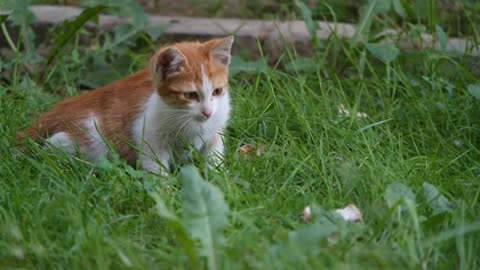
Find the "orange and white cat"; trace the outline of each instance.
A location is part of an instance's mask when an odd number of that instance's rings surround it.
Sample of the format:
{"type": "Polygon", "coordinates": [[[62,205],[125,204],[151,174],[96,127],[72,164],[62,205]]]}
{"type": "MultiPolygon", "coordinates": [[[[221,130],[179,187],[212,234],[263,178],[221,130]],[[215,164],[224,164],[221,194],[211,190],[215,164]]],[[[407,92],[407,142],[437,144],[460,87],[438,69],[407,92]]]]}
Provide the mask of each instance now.
{"type": "Polygon", "coordinates": [[[186,146],[192,146],[203,153],[218,166],[222,161],[224,147],[221,134],[227,123],[231,109],[228,85],[228,67],[230,62],[233,36],[204,42],[182,42],[163,47],[152,57],[150,68],[142,70],[130,76],[84,94],[59,103],[50,111],[46,113],[30,128],[19,133],[17,138],[29,137],[37,141],[45,140],[51,145],[62,148],[74,155],[78,150],[94,163],[101,156],[107,156],[111,148],[131,164],[135,164],[138,159],[145,170],[164,174],[177,159],[186,155],[186,146]]]}

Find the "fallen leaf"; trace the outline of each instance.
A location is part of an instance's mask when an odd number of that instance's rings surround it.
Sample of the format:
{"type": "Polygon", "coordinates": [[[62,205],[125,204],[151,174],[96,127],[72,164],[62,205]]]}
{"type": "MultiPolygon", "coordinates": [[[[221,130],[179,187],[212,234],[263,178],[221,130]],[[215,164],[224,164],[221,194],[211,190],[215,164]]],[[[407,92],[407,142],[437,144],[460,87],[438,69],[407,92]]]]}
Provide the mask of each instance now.
{"type": "Polygon", "coordinates": [[[311,219],[311,210],[310,206],[308,206],[304,208],[303,213],[303,219],[305,223],[309,223],[311,219]]]}
{"type": "Polygon", "coordinates": [[[357,118],[368,118],[368,115],[366,113],[362,112],[357,112],[356,115],[357,118]]]}
{"type": "Polygon", "coordinates": [[[350,116],[350,111],[348,111],[345,107],[345,105],[341,104],[339,106],[339,114],[342,116],[348,116],[346,117],[350,116]]]}
{"type": "Polygon", "coordinates": [[[255,147],[251,145],[244,145],[239,148],[240,153],[245,154],[250,153],[254,151],[255,147]]]}
{"type": "MultiPolygon", "coordinates": [[[[358,221],[363,222],[363,216],[361,212],[358,208],[358,207],[353,204],[350,204],[345,207],[340,209],[333,210],[342,217],[345,221],[353,223],[358,221]]],[[[306,206],[303,211],[303,219],[305,223],[310,223],[312,211],[310,206],[306,206]]]]}
{"type": "MultiPolygon", "coordinates": [[[[344,104],[340,104],[339,107],[339,112],[340,116],[342,116],[349,117],[351,113],[350,112],[345,106],[344,104]]],[[[358,112],[354,115],[358,118],[367,118],[369,117],[367,113],[362,112],[358,112]]]]}
{"type": "Polygon", "coordinates": [[[363,222],[363,216],[359,209],[353,204],[349,204],[344,208],[335,210],[345,221],[350,222],[356,222],[358,221],[363,222]]]}
{"type": "Polygon", "coordinates": [[[408,206],[406,202],[407,200],[415,203],[415,195],[411,189],[406,185],[400,182],[392,182],[387,188],[385,192],[384,198],[389,208],[396,206],[399,211],[403,211],[407,210],[408,206]],[[398,206],[395,204],[400,203],[398,206]]]}
{"type": "Polygon", "coordinates": [[[240,147],[239,150],[240,153],[245,155],[249,154],[251,155],[253,154],[257,156],[257,157],[262,156],[265,152],[265,145],[255,146],[247,144],[240,147]]]}
{"type": "Polygon", "coordinates": [[[480,84],[472,84],[468,85],[468,89],[467,87],[469,93],[477,99],[480,100],[480,84]]]}

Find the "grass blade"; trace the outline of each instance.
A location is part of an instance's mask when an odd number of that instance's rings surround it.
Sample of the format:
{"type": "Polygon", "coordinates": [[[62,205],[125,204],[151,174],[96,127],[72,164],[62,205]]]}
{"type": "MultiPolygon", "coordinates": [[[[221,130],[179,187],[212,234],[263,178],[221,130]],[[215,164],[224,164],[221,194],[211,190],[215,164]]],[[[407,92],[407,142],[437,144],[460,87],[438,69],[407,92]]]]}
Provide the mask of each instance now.
{"type": "Polygon", "coordinates": [[[0,24],[2,24],[8,19],[9,15],[10,14],[1,14],[0,17],[0,24]]]}
{"type": "Polygon", "coordinates": [[[47,67],[51,63],[56,56],[61,52],[64,47],[71,39],[79,29],[83,27],[85,23],[95,17],[104,10],[107,8],[103,5],[98,5],[96,6],[87,8],[77,17],[73,21],[69,21],[62,24],[61,28],[65,31],[58,35],[57,35],[54,42],[54,46],[50,52],[47,59],[47,67]]]}
{"type": "Polygon", "coordinates": [[[393,44],[383,44],[367,43],[366,46],[367,50],[371,53],[378,59],[385,63],[386,64],[388,64],[395,60],[398,56],[400,52],[398,48],[393,44]]]}
{"type": "Polygon", "coordinates": [[[314,45],[318,48],[319,44],[318,38],[317,35],[317,31],[319,27],[317,23],[312,19],[312,14],[309,8],[303,2],[299,1],[295,1],[295,4],[300,11],[303,19],[306,25],[311,37],[311,39],[314,45]]]}

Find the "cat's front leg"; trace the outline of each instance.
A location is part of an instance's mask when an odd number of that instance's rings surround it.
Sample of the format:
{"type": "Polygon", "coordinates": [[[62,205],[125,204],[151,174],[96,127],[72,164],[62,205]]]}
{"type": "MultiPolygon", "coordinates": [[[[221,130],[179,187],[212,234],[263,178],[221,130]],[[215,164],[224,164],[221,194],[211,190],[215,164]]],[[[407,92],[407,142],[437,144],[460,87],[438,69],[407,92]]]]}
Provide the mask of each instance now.
{"type": "Polygon", "coordinates": [[[149,171],[160,175],[165,177],[168,176],[170,155],[168,152],[164,151],[159,151],[152,155],[143,155],[141,158],[141,164],[144,169],[149,171]]]}
{"type": "Polygon", "coordinates": [[[224,154],[224,145],[222,137],[220,134],[216,134],[212,139],[211,141],[207,143],[205,150],[206,157],[207,159],[207,163],[209,168],[223,168],[224,154]]]}

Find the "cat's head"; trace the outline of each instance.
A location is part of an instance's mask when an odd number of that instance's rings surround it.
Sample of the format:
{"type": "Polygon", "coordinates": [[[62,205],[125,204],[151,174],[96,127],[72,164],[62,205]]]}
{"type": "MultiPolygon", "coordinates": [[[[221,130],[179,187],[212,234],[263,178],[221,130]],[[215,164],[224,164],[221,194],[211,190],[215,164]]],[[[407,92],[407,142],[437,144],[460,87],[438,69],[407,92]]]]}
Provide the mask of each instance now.
{"type": "Polygon", "coordinates": [[[211,118],[225,106],[229,106],[228,89],[228,68],[231,58],[231,49],[233,41],[233,35],[225,38],[213,39],[204,43],[194,42],[184,42],[178,43],[162,48],[152,57],[151,64],[151,70],[157,91],[165,103],[172,107],[187,110],[193,118],[199,121],[205,121],[211,118]]]}

